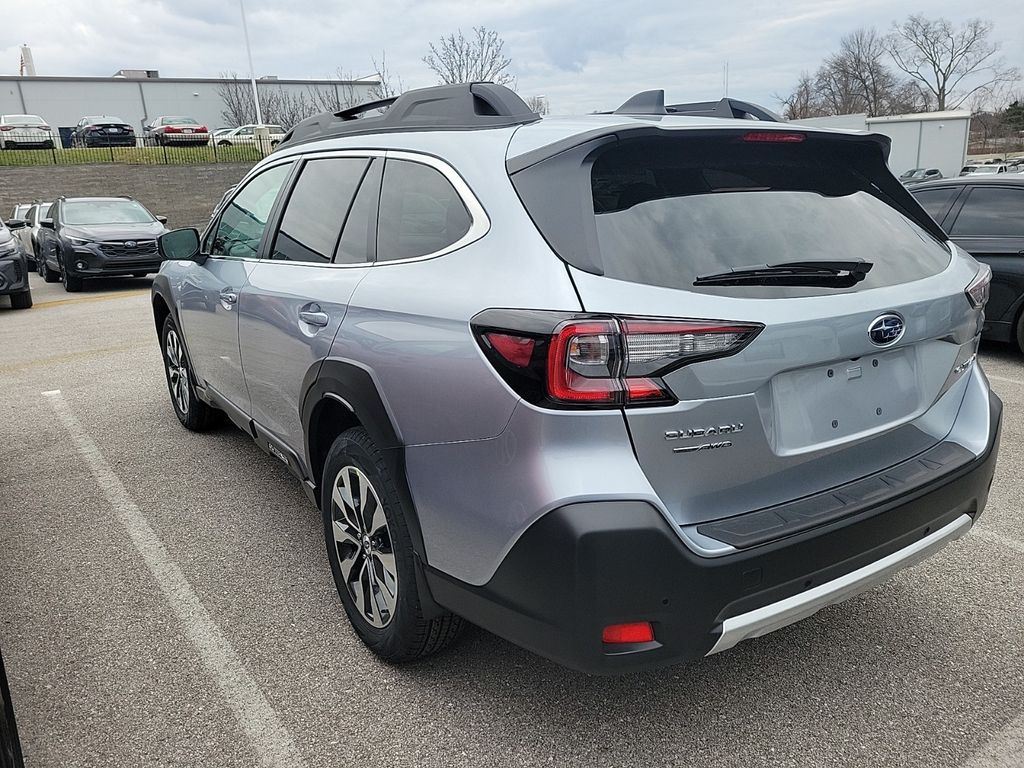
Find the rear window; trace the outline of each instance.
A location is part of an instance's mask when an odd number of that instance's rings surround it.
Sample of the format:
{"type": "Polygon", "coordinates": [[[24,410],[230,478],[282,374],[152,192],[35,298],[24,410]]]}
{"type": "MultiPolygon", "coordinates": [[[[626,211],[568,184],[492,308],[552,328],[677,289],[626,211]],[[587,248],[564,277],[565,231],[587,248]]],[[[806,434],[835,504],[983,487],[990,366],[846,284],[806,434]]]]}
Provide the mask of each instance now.
{"type": "MultiPolygon", "coordinates": [[[[737,137],[645,138],[615,143],[590,155],[588,204],[593,216],[574,236],[584,241],[584,264],[567,257],[570,263],[614,279],[697,292],[756,297],[804,296],[859,290],[911,281],[938,273],[949,263],[950,253],[939,240],[894,208],[868,179],[869,158],[858,157],[866,148],[831,148],[826,146],[744,143],[737,137]],[[865,280],[850,288],[799,286],[694,286],[695,279],[736,269],[798,261],[852,261],[860,259],[874,263],[865,280]]],[[[556,247],[559,237],[545,232],[556,247]]]]}

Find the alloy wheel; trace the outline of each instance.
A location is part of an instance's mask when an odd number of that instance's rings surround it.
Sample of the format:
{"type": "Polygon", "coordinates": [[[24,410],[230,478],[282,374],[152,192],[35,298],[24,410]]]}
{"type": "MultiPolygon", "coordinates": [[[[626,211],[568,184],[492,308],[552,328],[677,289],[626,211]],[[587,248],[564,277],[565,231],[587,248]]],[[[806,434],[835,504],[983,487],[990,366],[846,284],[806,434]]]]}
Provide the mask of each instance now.
{"type": "Polygon", "coordinates": [[[380,499],[366,475],[356,467],[349,465],[341,468],[334,481],[331,509],[332,531],[342,577],[357,610],[362,618],[376,628],[385,628],[394,617],[398,595],[398,574],[390,532],[380,499]]]}
{"type": "Polygon", "coordinates": [[[165,344],[167,373],[172,396],[181,414],[187,415],[189,407],[188,371],[181,343],[176,332],[173,328],[167,331],[165,344]]]}

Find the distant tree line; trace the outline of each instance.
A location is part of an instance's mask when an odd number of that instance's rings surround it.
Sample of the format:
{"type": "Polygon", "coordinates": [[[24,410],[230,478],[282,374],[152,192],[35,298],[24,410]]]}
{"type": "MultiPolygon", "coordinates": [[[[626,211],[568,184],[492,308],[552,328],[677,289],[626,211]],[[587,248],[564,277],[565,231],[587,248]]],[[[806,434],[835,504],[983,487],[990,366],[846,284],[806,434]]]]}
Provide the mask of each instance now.
{"type": "MultiPolygon", "coordinates": [[[[389,70],[385,53],[378,59],[372,60],[374,74],[379,80],[372,82],[366,99],[362,98],[352,74],[340,68],[336,72],[337,82],[307,87],[305,92],[296,92],[276,84],[271,80],[257,80],[257,92],[264,122],[289,128],[305,118],[324,112],[336,112],[366,100],[373,101],[397,96],[405,90],[401,77],[389,70]]],[[[512,61],[504,52],[505,41],[494,31],[483,27],[474,27],[468,37],[460,30],[442,37],[435,43],[429,43],[429,50],[423,61],[438,78],[439,84],[489,81],[516,88],[516,79],[512,71],[512,61]]],[[[233,127],[257,122],[251,81],[231,72],[221,74],[224,81],[217,90],[224,103],[222,117],[226,126],[233,127]]],[[[532,110],[544,115],[550,111],[550,105],[545,96],[526,96],[526,100],[532,110]]]]}
{"type": "Polygon", "coordinates": [[[827,57],[814,73],[803,72],[789,96],[779,97],[786,119],[796,119],[856,113],[880,116],[925,111],[955,109],[967,106],[977,111],[987,102],[997,101],[1020,80],[1020,72],[999,57],[1000,44],[992,40],[993,25],[976,18],[957,26],[945,19],[930,19],[917,13],[894,25],[885,35],[874,28],[861,28],[843,37],[836,52],[827,57]]]}

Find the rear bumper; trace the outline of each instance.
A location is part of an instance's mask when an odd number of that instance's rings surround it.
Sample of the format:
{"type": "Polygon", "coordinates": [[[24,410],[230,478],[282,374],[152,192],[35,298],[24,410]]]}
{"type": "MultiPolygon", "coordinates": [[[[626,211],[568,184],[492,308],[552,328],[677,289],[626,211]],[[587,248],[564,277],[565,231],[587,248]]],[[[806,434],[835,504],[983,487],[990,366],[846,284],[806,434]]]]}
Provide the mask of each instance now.
{"type": "Polygon", "coordinates": [[[102,147],[135,147],[137,143],[135,136],[111,136],[109,137],[85,137],[84,142],[85,146],[89,148],[102,147]]]}
{"type": "Polygon", "coordinates": [[[989,393],[990,430],[985,450],[975,459],[902,496],[794,535],[716,558],[701,557],[688,548],[659,512],[645,502],[617,501],[571,504],[550,512],[531,526],[519,539],[487,584],[474,587],[427,567],[426,576],[434,601],[491,631],[554,661],[586,672],[612,674],[660,666],[725,650],[741,640],[770,632],[869,587],[902,568],[917,563],[968,530],[985,506],[998,452],[1002,403],[989,393]],[[654,624],[655,642],[640,646],[604,646],[600,637],[606,625],[645,620],[654,624]]]}

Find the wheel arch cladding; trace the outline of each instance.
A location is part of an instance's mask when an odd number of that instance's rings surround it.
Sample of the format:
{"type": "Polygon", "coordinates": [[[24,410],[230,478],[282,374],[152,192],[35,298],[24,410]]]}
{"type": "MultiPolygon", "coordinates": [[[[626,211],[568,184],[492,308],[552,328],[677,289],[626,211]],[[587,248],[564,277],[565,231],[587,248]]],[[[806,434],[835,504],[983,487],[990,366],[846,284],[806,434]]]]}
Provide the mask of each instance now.
{"type": "Polygon", "coordinates": [[[167,302],[160,293],[154,293],[152,300],[154,319],[157,334],[159,339],[162,333],[163,326],[166,319],[171,313],[170,309],[167,302]]]}
{"type": "Polygon", "coordinates": [[[425,549],[419,519],[410,493],[405,466],[405,449],[373,378],[367,370],[350,362],[328,359],[318,369],[315,365],[307,373],[303,383],[302,422],[304,426],[306,455],[315,489],[315,498],[322,504],[323,493],[322,478],[326,458],[335,439],[346,430],[358,426],[363,427],[380,450],[400,496],[403,508],[409,512],[406,520],[417,564],[417,579],[421,592],[422,608],[427,615],[439,615],[441,609],[434,601],[422,573],[421,564],[426,563],[425,549]]]}

